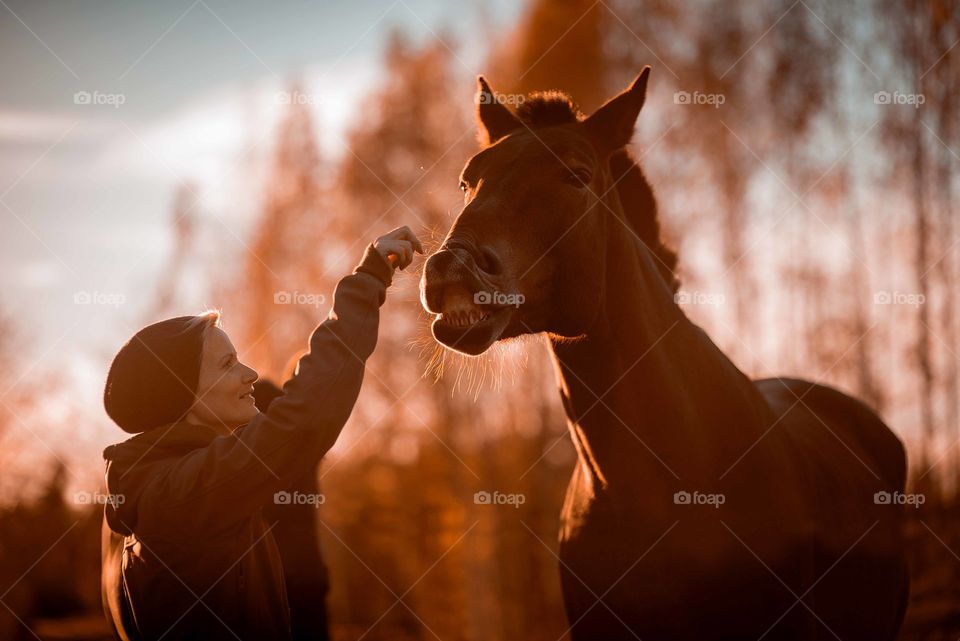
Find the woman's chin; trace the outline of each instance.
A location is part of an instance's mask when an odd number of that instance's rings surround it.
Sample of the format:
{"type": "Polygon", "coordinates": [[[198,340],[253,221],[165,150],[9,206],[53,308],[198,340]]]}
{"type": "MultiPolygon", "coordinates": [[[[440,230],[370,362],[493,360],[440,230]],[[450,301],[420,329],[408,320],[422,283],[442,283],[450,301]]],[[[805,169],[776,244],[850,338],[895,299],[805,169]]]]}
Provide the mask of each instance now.
{"type": "Polygon", "coordinates": [[[229,419],[224,419],[222,423],[231,433],[237,429],[249,423],[256,415],[260,413],[256,407],[244,408],[238,411],[229,417],[229,419]]]}

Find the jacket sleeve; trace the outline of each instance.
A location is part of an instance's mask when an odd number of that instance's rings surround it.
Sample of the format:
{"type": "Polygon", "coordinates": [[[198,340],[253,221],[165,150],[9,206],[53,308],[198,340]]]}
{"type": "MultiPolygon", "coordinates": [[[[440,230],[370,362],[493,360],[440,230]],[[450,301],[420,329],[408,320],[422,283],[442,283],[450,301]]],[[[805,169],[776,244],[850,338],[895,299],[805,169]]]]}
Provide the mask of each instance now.
{"type": "Polygon", "coordinates": [[[217,437],[208,446],[189,453],[153,478],[139,499],[137,520],[141,531],[168,530],[171,523],[210,531],[229,526],[259,510],[318,461],[333,445],[351,413],[361,387],[365,363],[377,343],[379,312],[392,277],[392,268],[371,244],[353,274],[342,279],[336,287],[331,312],[310,336],[309,351],[299,361],[296,374],[283,386],[284,394],[234,435],[217,437]]]}

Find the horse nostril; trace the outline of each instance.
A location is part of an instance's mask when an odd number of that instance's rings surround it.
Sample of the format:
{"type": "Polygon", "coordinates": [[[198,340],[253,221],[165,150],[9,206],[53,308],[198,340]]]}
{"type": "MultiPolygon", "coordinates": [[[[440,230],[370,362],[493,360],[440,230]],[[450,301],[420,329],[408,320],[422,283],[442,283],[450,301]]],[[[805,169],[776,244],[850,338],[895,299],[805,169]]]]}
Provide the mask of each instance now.
{"type": "Polygon", "coordinates": [[[483,271],[492,275],[499,275],[502,271],[502,263],[494,251],[488,247],[484,246],[479,249],[479,255],[477,261],[478,267],[483,271]]]}

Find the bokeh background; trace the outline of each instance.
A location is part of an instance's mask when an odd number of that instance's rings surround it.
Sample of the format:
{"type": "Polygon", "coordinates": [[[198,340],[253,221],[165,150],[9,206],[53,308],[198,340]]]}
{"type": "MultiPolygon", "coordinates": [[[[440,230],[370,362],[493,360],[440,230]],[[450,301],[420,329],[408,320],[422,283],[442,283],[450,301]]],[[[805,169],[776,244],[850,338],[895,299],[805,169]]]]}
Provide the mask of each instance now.
{"type": "MultiPolygon", "coordinates": [[[[926,498],[908,525],[914,588],[902,639],[954,639],[960,634],[960,531],[955,493],[960,467],[958,168],[960,164],[960,4],[952,0],[753,0],[733,4],[700,0],[543,0],[446,3],[436,0],[333,3],[202,0],[155,3],[0,1],[0,562],[0,639],[107,639],[99,611],[99,538],[104,446],[125,437],[102,412],[102,385],[112,354],[142,325],[167,317],[218,307],[243,360],[277,383],[327,310],[334,286],[376,236],[405,223],[435,248],[462,206],[456,175],[477,147],[473,115],[476,74],[513,101],[532,90],[566,89],[589,113],[650,63],[654,74],[632,146],[656,191],[666,234],[681,256],[681,305],[750,376],[797,375],[835,385],[875,406],[910,448],[911,486],[926,498]]],[[[499,346],[480,359],[455,358],[436,349],[416,297],[420,260],[395,280],[359,403],[342,436],[317,473],[326,500],[315,514],[332,585],[329,601],[335,639],[563,639],[566,632],[555,553],[560,504],[574,459],[543,338],[529,337],[499,346]],[[477,505],[478,490],[523,495],[523,505],[477,505]]]]}

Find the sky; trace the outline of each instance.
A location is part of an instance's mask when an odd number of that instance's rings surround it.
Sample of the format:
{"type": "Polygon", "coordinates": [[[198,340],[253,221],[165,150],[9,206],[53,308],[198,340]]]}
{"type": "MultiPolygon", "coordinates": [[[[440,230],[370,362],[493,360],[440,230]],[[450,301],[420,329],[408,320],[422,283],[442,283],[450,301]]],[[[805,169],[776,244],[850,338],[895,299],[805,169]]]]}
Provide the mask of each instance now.
{"type": "MultiPolygon", "coordinates": [[[[475,26],[512,25],[522,5],[508,1],[465,4],[426,0],[330,2],[263,2],[207,0],[164,2],[51,2],[0,0],[0,257],[0,307],[15,317],[19,340],[12,388],[56,371],[80,390],[74,397],[97,399],[74,410],[98,417],[102,380],[111,355],[146,321],[144,313],[173,244],[169,224],[176,187],[189,180],[200,200],[196,207],[200,225],[242,250],[247,226],[258,207],[259,184],[251,180],[269,158],[276,120],[291,99],[307,102],[315,114],[321,148],[329,159],[344,153],[344,133],[362,97],[376,85],[382,71],[380,62],[388,33],[399,28],[417,43],[441,34],[462,64],[465,82],[472,88],[471,72],[481,71],[486,48],[475,26]],[[292,96],[288,90],[299,81],[302,93],[292,96]]],[[[218,302],[197,299],[198,310],[218,302]]]]}

